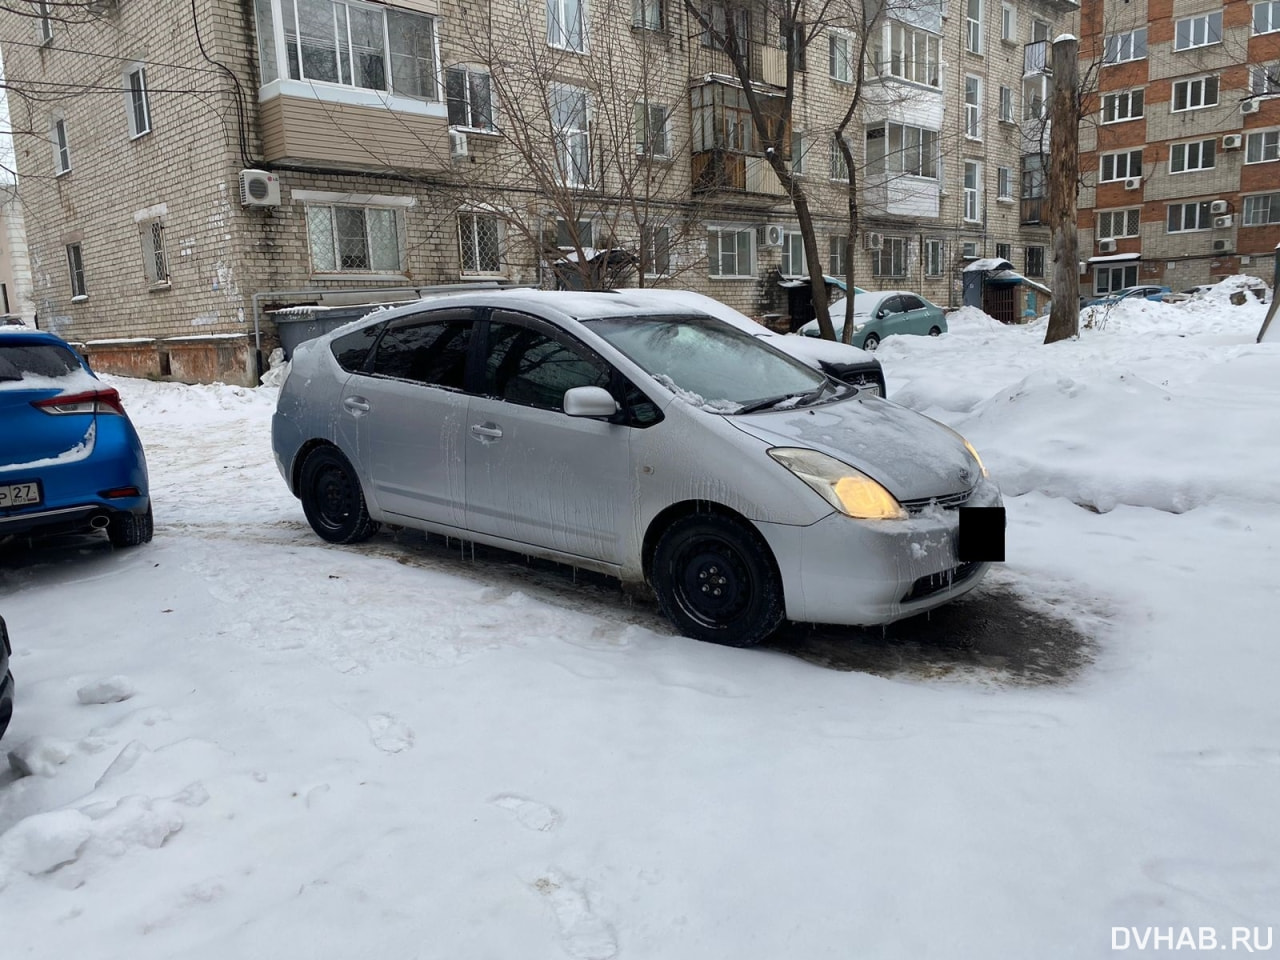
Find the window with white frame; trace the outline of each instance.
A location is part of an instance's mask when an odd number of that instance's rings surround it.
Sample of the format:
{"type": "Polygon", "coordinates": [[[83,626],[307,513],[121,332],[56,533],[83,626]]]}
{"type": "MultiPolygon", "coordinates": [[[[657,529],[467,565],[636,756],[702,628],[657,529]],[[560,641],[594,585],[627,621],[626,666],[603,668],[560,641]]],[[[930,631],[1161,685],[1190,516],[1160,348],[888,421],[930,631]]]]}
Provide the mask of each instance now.
{"type": "Polygon", "coordinates": [[[586,51],[586,0],[547,0],[546,8],[547,20],[547,42],[549,46],[580,53],[586,51]]]}
{"type": "Polygon", "coordinates": [[[1273,130],[1248,133],[1246,140],[1245,163],[1250,164],[1269,162],[1280,160],[1280,131],[1273,130]]]}
{"type": "Polygon", "coordinates": [[[668,276],[671,271],[671,231],[669,226],[662,225],[658,226],[644,225],[641,229],[641,243],[644,262],[642,267],[644,275],[652,278],[668,276]]]}
{"type": "Polygon", "coordinates": [[[667,105],[638,100],[634,106],[634,121],[635,153],[658,158],[670,157],[670,144],[669,123],[671,111],[667,105]]]}
{"type": "Polygon", "coordinates": [[[1217,105],[1219,100],[1219,78],[1215,75],[1175,81],[1172,86],[1172,111],[1177,112],[1203,108],[1217,105]]]}
{"type": "Polygon", "coordinates": [[[449,124],[454,127],[483,131],[494,131],[494,108],[491,77],[487,70],[459,64],[446,70],[445,82],[449,124]]]}
{"type": "Polygon", "coordinates": [[[1109,65],[1143,59],[1147,58],[1147,27],[1106,36],[1104,40],[1103,65],[1109,65]]]}
{"type": "Polygon", "coordinates": [[[77,242],[66,245],[65,250],[69,272],[71,293],[73,299],[81,299],[87,296],[81,244],[77,242]]]}
{"type": "Polygon", "coordinates": [[[1051,27],[1048,22],[1036,19],[1032,19],[1031,42],[1049,41],[1050,31],[1051,27]]]}
{"type": "Polygon", "coordinates": [[[1024,77],[1022,87],[1024,105],[1023,120],[1037,120],[1046,119],[1048,115],[1048,77],[1044,74],[1037,74],[1029,77],[1024,77]]]}
{"type": "Polygon", "coordinates": [[[1045,277],[1045,247],[1041,245],[1032,245],[1026,247],[1024,251],[1024,271],[1027,277],[1045,277]]]}
{"type": "Polygon", "coordinates": [[[806,260],[802,234],[798,232],[786,232],[784,236],[782,245],[780,271],[783,276],[802,276],[807,274],[806,260]]]}
{"type": "Polygon", "coordinates": [[[1001,39],[1010,42],[1016,42],[1017,36],[1016,8],[1008,3],[1002,3],[1001,22],[1001,39]]]}
{"type": "Polygon", "coordinates": [[[1212,224],[1211,206],[1209,201],[1192,201],[1194,202],[1177,203],[1170,205],[1167,210],[1167,233],[1202,231],[1210,229],[1212,224]]]}
{"type": "Polygon", "coordinates": [[[805,175],[805,160],[807,149],[806,138],[804,132],[793,131],[791,142],[791,174],[796,175],[805,175]]]}
{"type": "Polygon", "coordinates": [[[828,273],[838,278],[844,278],[847,273],[847,235],[834,235],[829,238],[829,248],[828,273]]]}
{"type": "Polygon", "coordinates": [[[963,216],[966,221],[975,222],[980,221],[980,212],[981,164],[975,161],[965,161],[963,171],[963,193],[964,207],[963,216]]]}
{"type": "Polygon", "coordinates": [[[1222,11],[1216,11],[1210,13],[1189,17],[1175,21],[1175,37],[1174,50],[1179,51],[1220,43],[1222,39],[1222,11]]]}
{"type": "Polygon", "coordinates": [[[961,257],[967,260],[976,259],[979,255],[979,244],[975,241],[963,241],[961,257]]]}
{"type": "Polygon", "coordinates": [[[708,254],[709,276],[721,278],[755,278],[755,229],[721,228],[710,228],[708,239],[708,254]]]}
{"type": "Polygon", "coordinates": [[[633,26],[654,31],[662,31],[665,26],[665,13],[663,0],[633,0],[633,26]]]}
{"type": "Polygon", "coordinates": [[[1265,0],[1253,5],[1252,30],[1254,35],[1262,34],[1280,31],[1280,0],[1265,0]]]}
{"type": "MultiPolygon", "coordinates": [[[[290,79],[388,92],[396,96],[435,101],[439,100],[436,53],[437,23],[434,17],[352,0],[258,0],[256,7],[259,32],[272,31],[281,23],[280,46],[290,79]]],[[[263,79],[274,78],[277,48],[260,36],[260,50],[271,47],[271,61],[263,60],[263,79]]]]}
{"type": "Polygon", "coordinates": [[[1244,226],[1256,226],[1280,223],[1280,192],[1260,195],[1248,196],[1243,199],[1242,221],[1244,226]]]}
{"type": "Polygon", "coordinates": [[[37,35],[41,44],[49,43],[53,37],[53,25],[51,11],[52,4],[47,0],[37,0],[36,6],[37,22],[37,35]]]}
{"type": "Polygon", "coordinates": [[[829,76],[838,82],[847,83],[852,82],[853,36],[843,30],[833,28],[828,30],[829,48],[829,76]]]}
{"type": "Polygon", "coordinates": [[[1095,285],[1095,294],[1103,295],[1136,285],[1138,280],[1138,268],[1136,264],[1117,266],[1101,266],[1095,267],[1094,277],[1095,285]]]}
{"type": "Polygon", "coordinates": [[[868,173],[873,175],[888,174],[903,174],[934,179],[939,179],[938,132],[917,127],[891,122],[886,122],[866,129],[866,161],[868,173]]]}
{"type": "Polygon", "coordinates": [[[460,212],[458,216],[460,257],[460,273],[465,276],[498,275],[502,273],[502,234],[500,219],[494,214],[476,212],[460,212]]]}
{"type": "Polygon", "coordinates": [[[983,53],[983,0],[965,0],[965,49],[972,53],[979,54],[983,53]]]}
{"type": "Polygon", "coordinates": [[[331,204],[306,204],[306,215],[312,270],[318,273],[398,273],[402,271],[401,213],[397,208],[331,204]]]}
{"type": "Polygon", "coordinates": [[[1170,153],[1169,173],[1174,174],[1195,171],[1213,169],[1215,165],[1215,155],[1216,137],[1204,140],[1171,145],[1170,153]]]}
{"type": "Polygon", "coordinates": [[[151,119],[145,66],[137,65],[126,71],[124,78],[125,83],[127,115],[130,138],[135,139],[149,133],[151,129],[151,119]]]}
{"type": "Polygon", "coordinates": [[[1144,89],[1137,89],[1104,94],[1102,98],[1101,122],[1105,124],[1116,123],[1144,117],[1144,89]]]}
{"type": "Polygon", "coordinates": [[[1140,207],[1116,210],[1102,211],[1096,213],[1096,221],[1095,238],[1100,239],[1135,237],[1139,235],[1140,215],[1140,207]]]}
{"type": "Polygon", "coordinates": [[[849,181],[849,171],[845,156],[841,148],[839,135],[835,134],[831,141],[830,164],[829,176],[831,180],[845,182],[849,181]]]}
{"type": "Polygon", "coordinates": [[[941,75],[940,37],[929,31],[896,21],[886,21],[880,41],[886,44],[887,56],[884,51],[877,50],[872,56],[877,69],[883,74],[911,82],[936,88],[940,87],[941,75]]]}
{"type": "Polygon", "coordinates": [[[937,238],[925,239],[924,261],[925,276],[935,277],[943,275],[944,253],[944,240],[937,238]]]}
{"type": "Polygon", "coordinates": [[[1014,122],[1014,113],[1013,92],[1012,88],[1005,86],[999,86],[999,121],[1009,123],[1014,122]]]}
{"type": "Polygon", "coordinates": [[[997,177],[997,199],[1012,199],[1012,168],[1001,166],[996,169],[997,177]]]}
{"type": "Polygon", "coordinates": [[[1253,97],[1272,96],[1280,96],[1280,63],[1273,63],[1269,64],[1255,64],[1250,66],[1250,92],[1253,97]]]}
{"type": "Polygon", "coordinates": [[[1143,154],[1142,148],[1125,151],[1102,154],[1100,158],[1099,182],[1109,182],[1142,176],[1143,154]]]}
{"type": "Polygon", "coordinates": [[[145,278],[150,285],[168,284],[170,279],[169,269],[165,243],[165,230],[163,221],[159,218],[141,221],[138,225],[143,267],[145,278]]]}
{"type": "Polygon", "coordinates": [[[53,150],[55,175],[62,175],[71,171],[71,164],[66,122],[62,117],[56,117],[52,120],[50,137],[53,150]]]}
{"type": "Polygon", "coordinates": [[[872,272],[874,277],[893,277],[898,278],[907,276],[907,261],[908,245],[905,237],[882,237],[881,249],[872,251],[872,272]]]}
{"type": "Polygon", "coordinates": [[[556,151],[558,179],[565,185],[579,187],[588,186],[591,181],[589,122],[590,104],[588,92],[580,88],[559,84],[552,84],[550,88],[550,106],[553,139],[556,151]]]}
{"type": "Polygon", "coordinates": [[[964,87],[965,117],[965,136],[970,139],[981,139],[981,80],[978,76],[966,75],[964,87]]]}

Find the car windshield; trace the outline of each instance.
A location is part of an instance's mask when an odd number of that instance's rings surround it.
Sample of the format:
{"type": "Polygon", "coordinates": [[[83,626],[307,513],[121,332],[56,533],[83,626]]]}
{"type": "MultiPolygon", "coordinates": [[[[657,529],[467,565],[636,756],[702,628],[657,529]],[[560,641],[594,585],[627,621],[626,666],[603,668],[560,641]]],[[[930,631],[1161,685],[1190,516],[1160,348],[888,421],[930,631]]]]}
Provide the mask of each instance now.
{"type": "Polygon", "coordinates": [[[62,347],[48,343],[0,343],[0,381],[19,381],[31,376],[53,378],[58,378],[80,369],[74,355],[62,347]]]}
{"type": "Polygon", "coordinates": [[[778,406],[793,406],[831,400],[848,392],[813,369],[767,346],[765,342],[711,317],[642,316],[584,320],[585,325],[669,389],[685,399],[719,413],[741,413],[778,406]]]}

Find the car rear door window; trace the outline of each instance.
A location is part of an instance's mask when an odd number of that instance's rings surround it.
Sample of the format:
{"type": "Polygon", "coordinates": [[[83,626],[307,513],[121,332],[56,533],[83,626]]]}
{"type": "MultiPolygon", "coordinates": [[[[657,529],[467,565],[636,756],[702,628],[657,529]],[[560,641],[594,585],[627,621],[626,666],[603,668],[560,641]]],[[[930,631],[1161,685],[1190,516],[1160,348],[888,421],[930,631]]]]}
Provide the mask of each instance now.
{"type": "Polygon", "coordinates": [[[386,323],[374,323],[332,341],[330,348],[339,365],[348,372],[360,372],[364,370],[371,350],[385,327],[386,323]]]}
{"type": "Polygon", "coordinates": [[[81,369],[76,357],[67,349],[52,343],[9,343],[0,345],[0,381],[19,381],[31,376],[38,377],[59,378],[81,369]]]}
{"type": "Polygon", "coordinates": [[[903,295],[901,298],[902,306],[905,311],[924,309],[924,303],[917,297],[913,295],[903,295]]]}
{"type": "Polygon", "coordinates": [[[490,321],[481,392],[485,395],[523,405],[558,411],[563,410],[563,396],[568,389],[581,386],[608,387],[611,374],[607,366],[511,315],[498,310],[490,321]]]}
{"type": "Polygon", "coordinates": [[[373,359],[371,371],[373,375],[459,390],[465,387],[467,360],[473,325],[471,310],[450,310],[410,318],[391,324],[378,342],[373,359]]]}

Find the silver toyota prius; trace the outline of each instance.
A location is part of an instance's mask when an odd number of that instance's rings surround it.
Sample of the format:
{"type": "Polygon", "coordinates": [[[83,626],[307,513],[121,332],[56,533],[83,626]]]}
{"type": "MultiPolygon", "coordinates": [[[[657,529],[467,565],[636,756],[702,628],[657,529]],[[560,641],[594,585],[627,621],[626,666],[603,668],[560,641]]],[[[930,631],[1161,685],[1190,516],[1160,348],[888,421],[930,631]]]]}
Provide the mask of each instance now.
{"type": "Polygon", "coordinates": [[[561,561],[651,586],[665,615],[690,637],[742,646],[758,643],[785,620],[846,625],[884,624],[934,608],[971,590],[1004,551],[1004,515],[1000,494],[971,445],[951,429],[872,393],[831,379],[768,344],[676,298],[657,310],[609,293],[489,290],[437,297],[375,313],[296,348],[273,421],[273,447],[279,468],[319,537],[338,544],[369,538],[382,523],[411,527],[561,561]]]}

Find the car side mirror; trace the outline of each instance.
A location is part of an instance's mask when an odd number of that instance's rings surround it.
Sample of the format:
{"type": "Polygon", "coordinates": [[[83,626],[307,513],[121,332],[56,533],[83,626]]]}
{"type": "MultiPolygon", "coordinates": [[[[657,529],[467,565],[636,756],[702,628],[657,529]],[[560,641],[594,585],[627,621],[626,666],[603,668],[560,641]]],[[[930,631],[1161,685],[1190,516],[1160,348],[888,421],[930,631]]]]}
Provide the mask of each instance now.
{"type": "Polygon", "coordinates": [[[884,319],[888,314],[888,310],[882,308],[877,311],[875,315],[877,319],[884,319]]]}
{"type": "Polygon", "coordinates": [[[593,418],[612,417],[620,409],[619,405],[608,391],[599,386],[581,386],[572,388],[565,392],[563,399],[563,410],[568,416],[593,418]]]}

